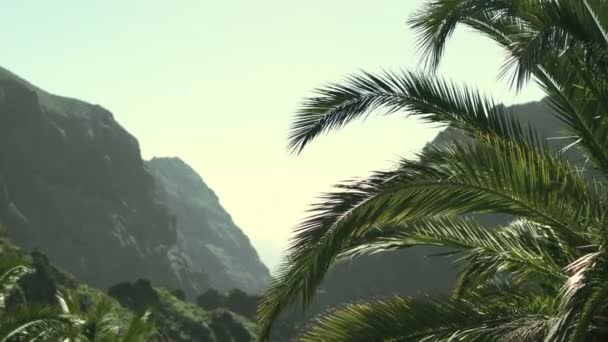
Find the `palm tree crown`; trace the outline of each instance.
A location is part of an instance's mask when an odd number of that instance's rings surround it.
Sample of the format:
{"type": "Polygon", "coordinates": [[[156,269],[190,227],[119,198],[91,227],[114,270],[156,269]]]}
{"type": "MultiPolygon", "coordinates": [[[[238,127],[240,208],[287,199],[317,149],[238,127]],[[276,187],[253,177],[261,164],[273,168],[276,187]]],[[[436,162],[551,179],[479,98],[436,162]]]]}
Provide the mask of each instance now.
{"type": "Polygon", "coordinates": [[[305,100],[294,121],[288,147],[298,153],[317,137],[384,108],[386,113],[404,112],[428,122],[444,124],[470,137],[445,146],[427,148],[413,160],[401,160],[393,170],[375,172],[369,178],[341,183],[312,207],[310,216],[296,229],[284,261],[259,307],[260,341],[266,340],[274,319],[286,307],[295,302],[308,306],[325,275],[335,264],[370,253],[426,245],[446,246],[460,256],[461,272],[452,297],[390,298],[365,304],[352,304],[323,316],[301,337],[302,341],[596,341],[608,338],[608,236],[606,179],[608,170],[608,5],[605,0],[431,0],[408,23],[419,33],[419,45],[429,68],[426,74],[409,72],[359,73],[342,84],[331,84],[317,90],[317,95],[305,100]],[[564,148],[556,151],[535,128],[492,100],[467,87],[459,87],[432,74],[440,62],[447,41],[459,23],[487,35],[509,53],[500,75],[509,76],[517,89],[533,78],[545,91],[554,116],[563,122],[565,132],[559,138],[564,148]],[[510,224],[486,228],[475,222],[475,214],[502,213],[518,218],[510,224]],[[584,160],[566,160],[563,151],[572,148],[580,150],[584,160]]]}

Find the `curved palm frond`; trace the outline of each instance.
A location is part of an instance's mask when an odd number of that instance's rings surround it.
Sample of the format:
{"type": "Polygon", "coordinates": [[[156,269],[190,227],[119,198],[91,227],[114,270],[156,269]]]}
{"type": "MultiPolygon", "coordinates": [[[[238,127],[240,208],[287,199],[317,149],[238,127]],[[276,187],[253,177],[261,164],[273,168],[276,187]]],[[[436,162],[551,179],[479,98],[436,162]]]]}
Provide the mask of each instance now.
{"type": "Polygon", "coordinates": [[[428,2],[422,9],[411,17],[407,23],[419,33],[419,46],[429,65],[434,69],[439,65],[448,40],[458,24],[463,24],[483,33],[513,53],[513,61],[519,62],[523,73],[531,73],[535,65],[544,63],[546,57],[557,56],[568,48],[583,46],[588,59],[596,57],[596,61],[605,58],[608,46],[605,29],[608,19],[604,0],[580,1],[526,0],[503,1],[499,0],[434,0],[428,2]]]}
{"type": "Polygon", "coordinates": [[[133,317],[124,333],[120,338],[119,341],[124,342],[146,342],[156,333],[156,329],[152,320],[151,319],[151,311],[146,311],[141,315],[133,317]]]}
{"type": "Polygon", "coordinates": [[[461,253],[464,264],[455,295],[451,299],[437,302],[399,298],[370,304],[354,304],[325,317],[302,338],[306,341],[321,340],[342,341],[363,339],[395,341],[441,341],[451,339],[483,341],[580,341],[608,337],[608,301],[606,245],[608,241],[605,187],[608,169],[608,3],[604,0],[431,0],[409,22],[419,33],[419,43],[430,67],[437,68],[449,38],[460,23],[493,39],[510,54],[500,74],[504,76],[513,68],[513,82],[519,89],[533,76],[546,93],[554,114],[574,136],[567,147],[577,145],[596,172],[585,174],[561,156],[548,150],[533,128],[527,129],[501,106],[467,88],[460,88],[443,80],[412,73],[359,74],[351,77],[345,85],[331,84],[316,91],[318,95],[305,101],[292,126],[289,147],[297,153],[322,133],[335,129],[384,107],[389,114],[400,111],[421,117],[426,122],[446,124],[474,139],[465,143],[455,141],[450,147],[430,147],[415,161],[404,160],[394,171],[374,173],[369,180],[344,183],[313,208],[311,216],[297,228],[283,264],[259,307],[260,340],[265,340],[275,317],[284,307],[299,298],[304,307],[310,303],[322,279],[335,263],[364,254],[422,245],[448,246],[461,253]],[[457,216],[484,213],[506,213],[521,220],[506,227],[484,228],[457,216]],[[525,301],[507,303],[507,296],[526,297],[498,291],[492,286],[496,278],[505,278],[518,294],[525,288],[531,291],[525,301]],[[460,321],[465,312],[472,321],[460,321]],[[452,323],[454,329],[441,330],[452,323]]]}
{"type": "Polygon", "coordinates": [[[465,262],[453,294],[459,296],[502,273],[510,274],[512,284],[520,284],[542,280],[548,283],[564,281],[567,277],[564,268],[568,263],[566,256],[577,253],[568,246],[561,245],[549,227],[539,225],[533,222],[521,220],[507,226],[485,227],[470,219],[458,217],[434,217],[414,220],[399,224],[373,229],[363,236],[351,242],[351,245],[340,254],[337,262],[379,252],[425,245],[446,247],[451,250],[449,254],[462,256],[459,261],[465,262]]]}
{"type": "Polygon", "coordinates": [[[71,335],[74,325],[81,323],[77,316],[63,314],[59,308],[47,307],[38,308],[30,306],[22,306],[18,308],[12,308],[10,314],[0,316],[0,341],[4,342],[27,341],[35,341],[42,340],[47,341],[55,339],[60,341],[63,337],[71,335]]]}
{"type": "Polygon", "coordinates": [[[604,1],[541,1],[519,0],[515,1],[475,0],[465,1],[435,0],[410,19],[411,26],[418,31],[422,49],[435,66],[439,63],[447,40],[458,24],[463,24],[483,33],[498,43],[511,53],[506,66],[515,65],[518,89],[533,75],[540,81],[556,111],[556,115],[578,136],[571,140],[588,150],[592,160],[605,174],[608,170],[608,123],[599,113],[608,111],[608,50],[605,27],[608,22],[604,1]]]}
{"type": "Polygon", "coordinates": [[[526,142],[540,146],[544,143],[536,135],[534,129],[525,126],[513,117],[509,111],[492,100],[467,87],[459,87],[448,81],[411,72],[385,72],[379,75],[364,72],[359,75],[352,75],[345,85],[333,84],[316,90],[318,97],[307,98],[295,118],[289,137],[289,148],[297,154],[315,138],[327,131],[338,129],[354,120],[367,117],[373,110],[386,108],[388,114],[404,110],[408,115],[420,116],[424,122],[447,124],[470,134],[482,133],[491,134],[521,142],[526,142]]]}
{"type": "MultiPolygon", "coordinates": [[[[462,341],[493,341],[514,342],[537,341],[545,335],[552,323],[552,317],[536,310],[530,310],[530,304],[539,300],[538,296],[520,296],[516,301],[510,293],[495,294],[491,303],[483,301],[479,303],[457,299],[441,298],[427,298],[417,299],[397,297],[390,299],[360,304],[351,304],[322,316],[314,322],[312,327],[298,340],[305,342],[322,341],[335,342],[358,341],[399,341],[408,342],[431,341],[435,342],[462,341]]],[[[544,297],[544,304],[551,305],[552,298],[544,297]]]]}
{"type": "Polygon", "coordinates": [[[375,226],[401,223],[425,217],[497,212],[515,215],[551,226],[563,245],[567,245],[566,240],[589,243],[582,231],[603,221],[602,203],[606,202],[604,195],[589,185],[576,169],[558,156],[536,150],[526,145],[519,145],[498,139],[491,139],[487,143],[463,144],[455,143],[449,147],[432,147],[421,156],[419,161],[403,161],[395,173],[378,173],[371,181],[341,186],[348,191],[327,195],[327,200],[313,208],[313,215],[298,228],[282,268],[260,305],[259,318],[263,333],[267,332],[273,319],[284,306],[299,295],[304,306],[310,303],[319,284],[340,253],[348,247],[350,242],[375,226]]]}
{"type": "Polygon", "coordinates": [[[599,328],[605,334],[608,323],[605,319],[597,320],[597,314],[606,314],[606,304],[605,299],[608,294],[608,285],[606,281],[606,268],[608,264],[608,259],[604,252],[592,252],[582,256],[567,266],[565,270],[571,274],[564,284],[560,296],[559,320],[554,323],[552,329],[554,338],[575,342],[587,341],[594,330],[599,328]]]}
{"type": "Polygon", "coordinates": [[[34,272],[32,268],[22,265],[16,265],[5,271],[0,278],[0,311],[4,310],[6,306],[6,298],[10,295],[15,291],[19,291],[19,286],[18,282],[25,276],[34,272]]]}

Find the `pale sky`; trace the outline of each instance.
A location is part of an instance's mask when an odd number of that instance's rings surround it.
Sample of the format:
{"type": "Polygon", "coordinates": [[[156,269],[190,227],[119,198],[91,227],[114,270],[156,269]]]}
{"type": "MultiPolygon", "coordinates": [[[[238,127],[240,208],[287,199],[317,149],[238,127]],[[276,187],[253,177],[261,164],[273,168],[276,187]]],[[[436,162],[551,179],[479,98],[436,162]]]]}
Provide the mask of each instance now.
{"type": "MultiPolygon", "coordinates": [[[[145,160],[155,156],[179,156],[192,166],[218,195],[223,205],[250,239],[263,260],[271,269],[275,267],[291,230],[305,215],[305,211],[318,195],[340,180],[365,175],[368,171],[390,167],[398,156],[409,156],[437,134],[436,130],[400,115],[373,118],[317,140],[299,156],[289,155],[286,150],[288,129],[298,102],[313,89],[326,83],[339,81],[352,72],[418,68],[419,56],[415,50],[415,35],[404,22],[424,1],[418,0],[378,0],[374,1],[312,0],[307,1],[247,0],[204,1],[200,0],[20,0],[0,2],[1,65],[47,91],[101,105],[114,113],[116,119],[139,140],[145,160]]],[[[459,30],[449,45],[439,74],[477,87],[507,104],[539,100],[543,93],[534,85],[517,95],[509,91],[507,83],[496,79],[505,54],[490,41],[477,35],[459,30]]]]}

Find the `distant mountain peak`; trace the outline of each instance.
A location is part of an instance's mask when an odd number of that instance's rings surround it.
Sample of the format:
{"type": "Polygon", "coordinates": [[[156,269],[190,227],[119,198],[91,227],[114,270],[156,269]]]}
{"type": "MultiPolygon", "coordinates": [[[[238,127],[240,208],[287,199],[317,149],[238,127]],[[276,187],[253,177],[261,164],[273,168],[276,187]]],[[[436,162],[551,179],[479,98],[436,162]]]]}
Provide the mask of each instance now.
{"type": "Polygon", "coordinates": [[[176,216],[176,224],[180,238],[177,243],[193,262],[198,262],[201,269],[209,274],[211,286],[222,289],[239,288],[253,292],[257,292],[267,286],[270,280],[270,273],[260,259],[248,238],[234,222],[231,217],[221,205],[218,197],[204,182],[198,173],[180,158],[174,157],[167,158],[154,158],[146,163],[155,176],[165,201],[176,216]]]}
{"type": "Polygon", "coordinates": [[[182,289],[191,296],[201,294],[208,286],[207,274],[212,277],[217,273],[221,285],[237,287],[244,283],[244,289],[261,289],[268,271],[259,260],[248,239],[234,224],[219,204],[218,199],[191,168],[179,158],[157,158],[144,165],[138,141],[115,120],[112,113],[100,106],[75,99],[53,95],[35,86],[4,68],[0,68],[0,223],[6,224],[10,237],[25,249],[39,249],[56,265],[95,286],[105,288],[119,282],[147,278],[155,285],[182,289]],[[210,240],[193,239],[216,261],[209,269],[200,266],[208,262],[180,249],[189,230],[177,231],[175,220],[162,196],[175,193],[190,195],[181,199],[200,208],[204,196],[208,215],[203,219],[212,222],[210,240]],[[163,185],[175,185],[175,192],[163,185]],[[250,266],[243,258],[254,260],[250,266]]]}

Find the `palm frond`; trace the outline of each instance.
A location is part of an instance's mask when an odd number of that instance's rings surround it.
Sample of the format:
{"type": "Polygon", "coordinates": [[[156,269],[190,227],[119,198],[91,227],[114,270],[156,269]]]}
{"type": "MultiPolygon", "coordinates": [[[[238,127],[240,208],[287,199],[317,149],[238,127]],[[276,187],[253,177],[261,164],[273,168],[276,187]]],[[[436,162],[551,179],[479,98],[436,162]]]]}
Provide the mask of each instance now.
{"type": "MultiPolygon", "coordinates": [[[[569,279],[565,282],[560,295],[560,320],[554,322],[552,329],[554,338],[576,342],[586,341],[588,334],[592,332],[591,328],[593,323],[594,317],[598,312],[602,305],[606,306],[605,299],[608,294],[608,285],[605,280],[605,271],[607,264],[606,254],[602,252],[593,252],[582,256],[570,264],[565,270],[570,273],[569,279]]],[[[607,322],[602,322],[603,327],[607,328],[607,322]]]]}
{"type": "Polygon", "coordinates": [[[120,342],[145,342],[150,338],[156,333],[156,329],[153,322],[150,317],[151,313],[150,311],[146,311],[141,315],[133,317],[124,333],[120,338],[120,342]]]}
{"type": "Polygon", "coordinates": [[[608,17],[604,1],[543,1],[521,0],[512,1],[480,0],[455,1],[450,0],[436,0],[426,6],[410,20],[411,26],[419,31],[419,37],[433,65],[438,64],[449,34],[459,22],[485,34],[505,48],[511,54],[501,75],[513,65],[516,71],[514,77],[519,89],[533,75],[540,81],[556,110],[556,114],[577,136],[575,140],[589,152],[593,162],[604,172],[608,171],[608,122],[597,113],[608,112],[608,89],[606,82],[608,75],[608,53],[605,27],[608,23],[608,17]]]}
{"type": "Polygon", "coordinates": [[[576,253],[570,246],[562,246],[549,227],[544,227],[529,221],[521,220],[507,226],[489,227],[482,226],[470,219],[458,217],[429,217],[373,229],[358,239],[354,239],[346,249],[340,253],[337,262],[383,251],[414,247],[421,245],[430,245],[446,247],[452,251],[451,255],[460,255],[464,265],[457,283],[454,295],[458,296],[501,273],[509,274],[514,285],[542,279],[548,283],[564,281],[567,277],[563,269],[568,263],[566,256],[576,253]]]}
{"type": "Polygon", "coordinates": [[[32,268],[22,265],[17,265],[4,272],[0,278],[0,311],[5,309],[6,305],[6,301],[7,297],[13,293],[13,291],[18,290],[19,286],[18,282],[25,276],[34,272],[32,268]]]}
{"type": "Polygon", "coordinates": [[[47,307],[43,307],[39,308],[30,306],[21,306],[18,308],[12,308],[10,313],[0,317],[0,341],[5,342],[9,342],[39,340],[59,340],[70,335],[74,326],[83,323],[78,317],[70,315],[63,314],[59,308],[47,307]]]}
{"type": "Polygon", "coordinates": [[[305,342],[326,341],[330,342],[351,341],[409,341],[413,342],[426,341],[442,342],[455,341],[496,341],[511,342],[538,341],[545,333],[551,322],[551,318],[543,314],[526,312],[526,307],[509,305],[513,302],[508,295],[502,294],[503,302],[497,300],[490,305],[478,304],[462,300],[443,298],[428,298],[417,299],[396,297],[389,299],[359,304],[351,304],[322,316],[315,321],[312,327],[301,336],[299,340],[305,342]]]}
{"type": "Polygon", "coordinates": [[[296,116],[290,132],[289,147],[292,151],[299,152],[315,138],[327,131],[338,129],[354,120],[366,117],[376,109],[385,108],[388,114],[402,111],[406,114],[416,116],[429,123],[446,124],[470,134],[494,134],[500,137],[542,146],[542,142],[534,133],[534,129],[525,126],[511,115],[513,114],[492,100],[465,86],[461,87],[442,79],[409,72],[385,72],[379,75],[364,72],[350,77],[345,85],[331,84],[316,91],[319,96],[306,99],[296,116]]]}
{"type": "Polygon", "coordinates": [[[403,161],[397,171],[377,174],[368,182],[342,185],[344,191],[326,195],[325,201],[313,207],[313,214],[297,229],[284,263],[260,305],[259,320],[263,334],[268,332],[273,319],[283,307],[299,296],[303,305],[310,303],[319,284],[340,253],[354,240],[376,226],[400,223],[425,217],[500,212],[527,218],[552,227],[561,244],[565,246],[572,241],[589,244],[586,236],[580,232],[603,221],[602,203],[607,201],[569,163],[557,156],[528,147],[500,140],[492,140],[486,143],[470,144],[454,144],[449,147],[434,147],[427,150],[418,161],[403,161]]]}

